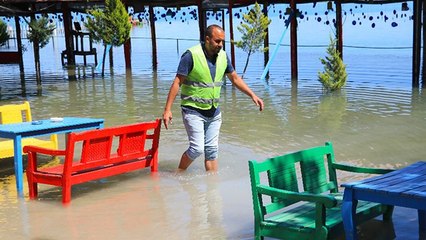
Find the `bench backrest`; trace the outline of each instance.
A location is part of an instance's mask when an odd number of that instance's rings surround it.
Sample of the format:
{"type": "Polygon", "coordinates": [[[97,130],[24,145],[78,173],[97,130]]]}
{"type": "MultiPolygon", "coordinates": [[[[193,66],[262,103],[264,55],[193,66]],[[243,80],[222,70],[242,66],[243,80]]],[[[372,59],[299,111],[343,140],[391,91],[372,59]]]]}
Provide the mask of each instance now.
{"type": "Polygon", "coordinates": [[[72,173],[100,167],[108,165],[140,158],[157,158],[158,152],[159,140],[161,124],[161,120],[157,119],[156,121],[133,124],[94,130],[87,131],[79,133],[73,133],[69,134],[64,166],[64,174],[70,174],[72,173]],[[82,151],[79,161],[74,161],[74,152],[77,145],[81,144],[82,151]],[[118,139],[118,147],[116,151],[112,151],[113,142],[118,139]]]}
{"type": "Polygon", "coordinates": [[[24,103],[20,104],[12,104],[0,106],[0,124],[18,123],[23,122],[27,122],[32,121],[30,106],[29,102],[25,101],[24,103]]]}
{"type": "Polygon", "coordinates": [[[326,192],[337,192],[338,188],[335,169],[332,168],[332,163],[334,163],[334,154],[332,144],[328,141],[324,146],[320,146],[267,159],[263,162],[249,161],[249,168],[255,213],[257,211],[263,215],[273,212],[284,207],[295,203],[295,200],[272,198],[269,203],[262,199],[262,195],[258,193],[256,187],[260,184],[284,190],[295,192],[306,192],[318,194],[326,192]],[[297,180],[301,178],[302,184],[297,180]],[[297,172],[300,168],[300,173],[297,172]]]}

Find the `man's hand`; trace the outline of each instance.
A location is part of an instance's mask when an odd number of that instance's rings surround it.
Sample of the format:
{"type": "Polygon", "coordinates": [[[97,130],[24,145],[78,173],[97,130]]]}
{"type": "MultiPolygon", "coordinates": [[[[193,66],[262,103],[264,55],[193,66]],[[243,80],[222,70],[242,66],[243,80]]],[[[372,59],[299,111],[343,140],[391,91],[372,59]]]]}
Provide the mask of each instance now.
{"type": "Polygon", "coordinates": [[[255,95],[252,97],[253,102],[257,105],[256,106],[260,107],[259,108],[259,111],[262,111],[264,107],[264,105],[263,100],[259,98],[255,95]]]}
{"type": "Polygon", "coordinates": [[[163,114],[163,122],[166,129],[168,129],[169,124],[172,124],[172,112],[169,110],[165,110],[163,114]]]}

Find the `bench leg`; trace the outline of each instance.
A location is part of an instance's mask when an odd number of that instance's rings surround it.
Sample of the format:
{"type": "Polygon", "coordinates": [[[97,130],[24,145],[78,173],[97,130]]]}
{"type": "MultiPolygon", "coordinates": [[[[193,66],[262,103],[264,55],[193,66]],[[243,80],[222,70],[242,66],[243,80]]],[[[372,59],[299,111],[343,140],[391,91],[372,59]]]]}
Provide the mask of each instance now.
{"type": "Polygon", "coordinates": [[[151,172],[158,172],[158,152],[156,152],[153,157],[151,161],[152,161],[151,166],[151,172]]]}
{"type": "Polygon", "coordinates": [[[63,198],[62,200],[63,204],[66,204],[70,202],[71,198],[71,185],[68,183],[67,183],[63,185],[62,194],[63,198]]]}
{"type": "Polygon", "coordinates": [[[32,199],[36,199],[38,194],[38,186],[37,182],[34,182],[32,176],[31,177],[28,173],[27,176],[29,191],[29,198],[32,199]]]}

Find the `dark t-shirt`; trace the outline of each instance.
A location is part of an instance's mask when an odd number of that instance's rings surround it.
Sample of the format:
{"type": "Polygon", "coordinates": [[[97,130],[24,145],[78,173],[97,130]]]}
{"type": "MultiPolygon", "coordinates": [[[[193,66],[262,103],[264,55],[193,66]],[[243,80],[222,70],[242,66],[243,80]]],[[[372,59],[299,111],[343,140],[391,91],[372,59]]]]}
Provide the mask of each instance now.
{"type": "MultiPolygon", "coordinates": [[[[188,49],[182,56],[177,70],[177,74],[187,77],[192,70],[193,68],[193,63],[192,54],[188,49]]],[[[211,117],[215,116],[220,113],[219,107],[216,109],[213,105],[211,109],[207,110],[203,110],[192,107],[186,106],[181,106],[184,108],[188,108],[193,109],[197,111],[201,114],[206,117],[211,117]]],[[[217,55],[211,59],[207,56],[204,46],[204,44],[202,44],[203,49],[206,57],[212,79],[215,79],[216,67],[216,61],[217,55]]],[[[227,57],[227,66],[225,72],[226,73],[230,73],[234,71],[234,69],[228,56],[227,57]]]]}

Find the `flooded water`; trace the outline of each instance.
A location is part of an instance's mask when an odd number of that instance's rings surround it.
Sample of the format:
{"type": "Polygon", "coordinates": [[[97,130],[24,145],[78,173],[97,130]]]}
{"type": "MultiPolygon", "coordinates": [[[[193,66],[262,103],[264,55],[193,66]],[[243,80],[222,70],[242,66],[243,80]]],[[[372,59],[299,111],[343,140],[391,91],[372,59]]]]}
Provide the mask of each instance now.
{"type": "MultiPolygon", "coordinates": [[[[35,201],[28,200],[28,187],[24,185],[25,198],[17,199],[12,159],[0,161],[0,239],[32,239],[36,240],[67,239],[253,239],[253,214],[247,160],[258,160],[322,144],[326,141],[333,142],[338,162],[370,167],[400,168],[425,158],[426,120],[426,98],[422,90],[411,88],[411,50],[372,50],[346,49],[344,54],[349,76],[347,86],[337,93],[329,94],[323,92],[316,75],[322,68],[318,59],[324,56],[325,49],[303,48],[299,49],[299,81],[297,87],[291,84],[288,48],[284,48],[272,66],[270,80],[261,81],[263,57],[256,55],[252,58],[245,81],[265,102],[265,110],[259,113],[249,98],[234,89],[228,81],[222,92],[223,125],[220,138],[219,172],[216,176],[204,173],[203,159],[196,160],[187,172],[181,175],[174,175],[181,153],[188,147],[177,100],[173,108],[174,120],[172,128],[161,132],[158,174],[151,175],[147,169],[73,186],[71,205],[62,207],[60,189],[40,184],[39,199],[35,201]]],[[[74,72],[61,67],[60,53],[63,49],[63,39],[57,37],[41,52],[42,88],[36,87],[31,48],[25,53],[25,75],[20,78],[18,65],[0,65],[0,105],[27,100],[31,102],[33,119],[71,116],[105,118],[105,127],[150,120],[161,117],[168,90],[173,80],[180,53],[195,42],[187,41],[177,45],[175,40],[159,40],[159,71],[152,71],[149,40],[141,38],[132,39],[132,71],[125,71],[122,48],[114,49],[115,61],[112,71],[107,65],[106,75],[103,79],[93,65],[86,68],[79,66],[74,72]],[[21,79],[25,79],[25,89],[21,87],[21,79]]],[[[397,207],[394,214],[395,239],[417,239],[417,211],[397,207]]],[[[350,175],[340,175],[340,183],[358,178],[350,175]]],[[[241,70],[244,61],[237,57],[237,69],[241,70]]],[[[60,136],[60,147],[64,148],[64,138],[60,136]]],[[[246,56],[238,51],[237,56],[246,56]]],[[[369,231],[377,232],[377,228],[369,231]]]]}

